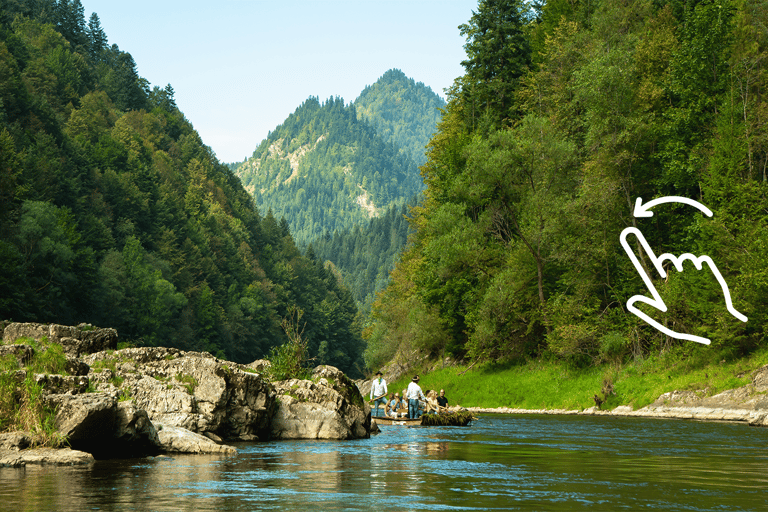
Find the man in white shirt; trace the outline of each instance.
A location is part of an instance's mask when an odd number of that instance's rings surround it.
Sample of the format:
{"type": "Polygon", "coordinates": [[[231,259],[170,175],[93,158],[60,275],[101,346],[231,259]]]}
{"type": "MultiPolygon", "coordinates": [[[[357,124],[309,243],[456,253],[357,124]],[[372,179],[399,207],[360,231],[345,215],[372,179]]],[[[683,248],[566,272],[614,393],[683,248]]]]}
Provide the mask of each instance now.
{"type": "Polygon", "coordinates": [[[417,375],[413,377],[412,382],[408,384],[406,395],[407,395],[408,403],[409,418],[417,418],[421,415],[419,413],[420,405],[419,399],[426,400],[426,398],[422,390],[418,384],[419,380],[419,376],[417,375]]]}
{"type": "Polygon", "coordinates": [[[386,397],[388,391],[386,381],[382,378],[382,374],[379,370],[376,374],[377,378],[373,380],[370,395],[370,400],[374,400],[372,407],[372,417],[379,417],[379,405],[385,406],[387,402],[386,397]],[[375,414],[373,408],[375,405],[375,414]]]}

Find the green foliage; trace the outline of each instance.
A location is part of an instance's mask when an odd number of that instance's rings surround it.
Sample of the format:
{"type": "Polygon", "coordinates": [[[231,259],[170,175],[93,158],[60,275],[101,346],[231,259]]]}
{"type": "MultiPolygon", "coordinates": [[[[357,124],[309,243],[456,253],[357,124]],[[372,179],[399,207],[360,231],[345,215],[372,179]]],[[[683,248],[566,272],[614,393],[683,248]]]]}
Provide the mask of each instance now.
{"type": "Polygon", "coordinates": [[[62,345],[55,343],[45,344],[44,349],[36,351],[30,363],[30,370],[36,373],[55,374],[66,374],[65,367],[66,369],[67,358],[64,352],[62,345]]]}
{"type": "Polygon", "coordinates": [[[387,286],[375,303],[365,334],[369,344],[366,357],[371,367],[414,350],[438,356],[447,353],[477,361],[557,360],[573,369],[643,360],[691,344],[666,337],[625,310],[628,297],[648,293],[619,243],[619,233],[628,226],[639,227],[655,253],[710,255],[728,284],[736,308],[750,318],[745,324],[726,311],[721,288],[708,270],[695,271],[689,263],[681,273],[670,267],[666,277],[651,276],[669,310],[648,313],[672,329],[711,338],[711,347],[693,346],[685,358],[700,352],[742,357],[765,347],[766,173],[768,158],[764,64],[768,49],[765,6],[743,2],[604,2],[596,4],[553,1],[536,7],[532,16],[520,1],[481,1],[469,22],[459,28],[467,40],[466,74],[455,81],[422,170],[427,189],[421,204],[411,210],[412,237],[387,286]],[[715,213],[709,220],[686,206],[657,206],[652,218],[633,218],[634,201],[672,195],[698,199],[715,213]],[[441,336],[426,343],[418,334],[423,324],[440,326],[441,336]]]}
{"type": "Polygon", "coordinates": [[[368,123],[358,118],[354,105],[345,106],[342,98],[332,98],[322,104],[314,96],[306,101],[265,139],[246,162],[237,165],[234,171],[254,197],[256,206],[262,210],[271,210],[276,218],[286,218],[291,235],[301,247],[328,232],[343,231],[365,223],[394,204],[401,204],[421,190],[422,184],[415,164],[408,154],[400,153],[391,143],[387,143],[368,123]]]}
{"type": "Polygon", "coordinates": [[[445,102],[427,86],[420,82],[416,84],[413,79],[407,78],[403,72],[397,69],[393,69],[386,72],[373,84],[365,88],[354,102],[358,118],[364,119],[374,127],[377,134],[400,151],[407,153],[418,166],[426,163],[425,148],[434,132],[440,117],[440,110],[445,106],[445,102]]]}
{"type": "Polygon", "coordinates": [[[297,244],[303,247],[311,245],[318,260],[331,262],[331,272],[337,272],[364,314],[368,311],[375,295],[388,282],[388,275],[406,242],[409,227],[402,216],[407,212],[406,203],[412,206],[422,185],[416,165],[425,162],[425,145],[434,131],[444,101],[427,87],[408,78],[399,70],[391,70],[362,92],[352,105],[345,106],[338,97],[321,104],[316,98],[310,98],[269,135],[246,162],[229,165],[254,195],[257,206],[278,218],[284,218],[297,244]]]}
{"type": "Polygon", "coordinates": [[[188,394],[194,394],[195,389],[198,385],[198,382],[193,376],[179,373],[175,376],[175,380],[182,384],[187,390],[188,394]]]}
{"type": "Polygon", "coordinates": [[[346,288],[350,290],[359,308],[364,314],[369,312],[375,295],[385,287],[389,281],[389,274],[399,259],[410,232],[409,224],[406,217],[409,208],[415,204],[415,198],[403,206],[393,205],[384,215],[371,219],[366,227],[357,227],[344,232],[335,231],[332,236],[328,233],[312,242],[309,247],[319,261],[326,261],[326,271],[338,275],[346,288]]]}
{"type": "MultiPolygon", "coordinates": [[[[627,404],[636,410],[653,402],[664,393],[676,390],[696,391],[702,396],[711,396],[725,390],[745,386],[751,382],[751,373],[768,363],[768,352],[760,350],[743,359],[724,360],[719,353],[695,351],[689,345],[671,349],[663,354],[624,363],[577,368],[566,362],[554,359],[529,360],[519,364],[493,364],[445,367],[429,373],[420,372],[422,389],[444,389],[450,405],[458,404],[467,407],[580,410],[595,406],[594,394],[602,395],[605,384],[610,382],[614,391],[603,406],[604,410],[627,404]]],[[[407,385],[407,379],[389,384],[394,389],[401,389],[407,385]]]]}
{"type": "MultiPolygon", "coordinates": [[[[45,405],[42,397],[43,387],[35,381],[35,372],[47,372],[51,367],[54,371],[58,370],[58,361],[55,355],[36,355],[30,367],[21,370],[16,359],[13,355],[6,356],[0,360],[0,433],[19,430],[32,433],[34,444],[42,446],[59,447],[65,444],[66,440],[56,429],[54,423],[55,411],[45,405]]],[[[56,345],[51,345],[48,350],[56,351],[56,345]]]]}
{"type": "MultiPolygon", "coordinates": [[[[80,2],[5,2],[0,19],[0,317],[23,321],[55,322],[72,325],[83,321],[118,328],[122,340],[133,345],[164,345],[189,350],[201,350],[245,364],[261,357],[286,340],[278,325],[288,307],[297,303],[307,312],[307,332],[313,332],[312,358],[323,342],[329,360],[348,372],[361,365],[362,341],[354,317],[354,304],[338,282],[321,276],[316,264],[301,256],[287,227],[260,213],[236,176],[216,159],[175,103],[173,86],[151,88],[139,75],[132,56],[109,43],[96,14],[86,23],[80,2]]],[[[371,129],[360,129],[362,167],[369,168],[385,143],[366,141],[371,129]]],[[[395,167],[401,172],[408,160],[389,148],[395,167]]],[[[354,110],[338,102],[334,107],[354,119],[354,110]]]]}
{"type": "Polygon", "coordinates": [[[304,330],[307,324],[301,324],[301,319],[304,313],[301,309],[291,308],[287,317],[283,319],[282,327],[288,337],[289,341],[272,349],[268,358],[271,364],[266,373],[271,381],[280,381],[288,379],[306,379],[310,378],[310,372],[306,366],[309,361],[307,355],[308,340],[304,336],[304,330]]]}

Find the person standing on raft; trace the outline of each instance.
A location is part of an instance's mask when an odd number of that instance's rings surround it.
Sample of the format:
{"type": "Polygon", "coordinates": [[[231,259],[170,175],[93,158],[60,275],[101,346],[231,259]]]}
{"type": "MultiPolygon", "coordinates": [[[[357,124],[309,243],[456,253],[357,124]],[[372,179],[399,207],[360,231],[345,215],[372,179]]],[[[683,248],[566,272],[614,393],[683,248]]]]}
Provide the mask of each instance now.
{"type": "Polygon", "coordinates": [[[412,380],[412,382],[408,384],[407,391],[409,418],[417,418],[421,415],[419,413],[420,407],[420,399],[426,401],[426,398],[418,383],[419,381],[419,376],[415,375],[412,380]]]}
{"type": "Polygon", "coordinates": [[[386,396],[388,391],[386,382],[382,377],[381,371],[376,372],[377,379],[373,380],[371,388],[370,397],[369,401],[373,401],[372,410],[372,417],[379,417],[379,405],[386,406],[387,401],[386,396]],[[374,415],[373,408],[375,405],[375,413],[374,415]]]}

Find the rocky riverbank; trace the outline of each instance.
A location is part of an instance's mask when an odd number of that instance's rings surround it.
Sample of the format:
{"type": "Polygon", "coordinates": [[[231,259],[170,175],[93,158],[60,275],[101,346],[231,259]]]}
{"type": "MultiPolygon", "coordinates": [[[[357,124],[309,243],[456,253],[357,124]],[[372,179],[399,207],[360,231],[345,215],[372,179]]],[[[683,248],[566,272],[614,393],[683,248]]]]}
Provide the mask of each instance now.
{"type": "Polygon", "coordinates": [[[104,458],[135,457],[168,453],[233,453],[237,450],[227,442],[279,439],[349,439],[367,437],[371,434],[370,410],[354,383],[342,372],[331,366],[316,367],[310,380],[269,381],[264,377],[265,360],[243,365],[218,359],[209,354],[154,347],[117,349],[117,332],[113,329],[36,324],[10,324],[4,329],[0,357],[17,361],[16,368],[3,372],[20,401],[23,387],[33,380],[46,407],[54,412],[53,420],[57,434],[66,437],[68,449],[34,448],[36,435],[26,432],[7,432],[0,435],[0,466],[18,466],[28,464],[81,464],[104,458]],[[60,373],[36,373],[30,365],[37,355],[56,352],[63,351],[60,373]]]}
{"type": "Polygon", "coordinates": [[[705,390],[691,391],[675,391],[662,394],[658,399],[651,404],[636,410],[629,406],[620,406],[610,410],[603,410],[597,407],[580,410],[556,409],[547,409],[483,408],[467,408],[476,413],[542,414],[596,415],[674,419],[686,419],[706,421],[721,421],[742,422],[754,426],[768,426],[768,365],[753,372],[751,384],[712,395],[705,390]]]}

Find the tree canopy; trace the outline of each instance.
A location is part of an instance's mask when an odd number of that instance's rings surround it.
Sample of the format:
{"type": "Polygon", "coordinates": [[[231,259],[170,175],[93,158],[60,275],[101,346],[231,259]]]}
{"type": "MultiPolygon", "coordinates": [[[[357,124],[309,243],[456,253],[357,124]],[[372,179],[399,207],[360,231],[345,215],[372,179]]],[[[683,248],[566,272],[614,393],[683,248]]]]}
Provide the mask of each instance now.
{"type": "Polygon", "coordinates": [[[236,176],[219,162],[175,104],[173,87],[152,87],[137,74],[137,66],[130,54],[109,43],[96,13],[86,23],[81,1],[18,0],[4,3],[0,16],[0,317],[5,319],[73,324],[85,322],[117,328],[122,339],[138,344],[171,346],[187,350],[203,350],[238,362],[249,363],[287,340],[279,325],[291,309],[302,309],[309,358],[317,364],[332,364],[355,376],[361,374],[363,345],[355,303],[349,291],[317,261],[301,255],[287,226],[268,211],[260,213],[236,176]]]}
{"type": "Polygon", "coordinates": [[[727,357],[741,355],[765,344],[766,272],[768,129],[765,102],[768,8],[763,2],[559,1],[530,4],[515,1],[483,0],[461,32],[467,39],[466,73],[455,81],[436,134],[429,143],[428,161],[420,168],[427,187],[424,201],[409,212],[415,232],[386,289],[377,297],[367,335],[366,361],[373,368],[402,350],[415,348],[436,355],[451,354],[480,361],[553,356],[580,365],[637,357],[686,343],[666,336],[626,310],[628,298],[649,293],[620,245],[620,232],[630,225],[640,229],[656,253],[710,255],[728,284],[735,307],[750,319],[745,323],[727,313],[721,288],[713,276],[686,263],[683,273],[670,267],[665,278],[653,272],[653,282],[669,309],[665,313],[647,308],[647,314],[674,330],[709,338],[713,349],[727,357]],[[684,205],[656,207],[652,219],[632,216],[636,198],[646,201],[662,196],[682,196],[700,201],[715,213],[711,219],[684,205]]]}

